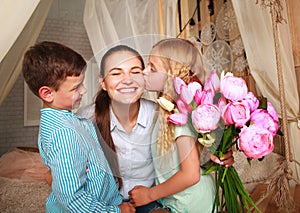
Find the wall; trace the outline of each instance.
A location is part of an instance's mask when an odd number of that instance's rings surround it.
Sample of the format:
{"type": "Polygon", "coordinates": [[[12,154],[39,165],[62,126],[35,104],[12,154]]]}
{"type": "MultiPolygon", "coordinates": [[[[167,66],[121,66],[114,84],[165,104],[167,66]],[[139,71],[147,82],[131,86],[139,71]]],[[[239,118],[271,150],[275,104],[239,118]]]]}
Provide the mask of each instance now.
{"type": "MultiPolygon", "coordinates": [[[[56,41],[64,44],[74,49],[83,55],[86,60],[89,60],[93,55],[87,35],[82,21],[84,2],[83,0],[54,0],[51,9],[37,41],[47,40],[56,41]]],[[[0,155],[15,147],[37,147],[38,126],[24,126],[24,84],[23,77],[20,75],[9,95],[0,107],[0,155]]]]}

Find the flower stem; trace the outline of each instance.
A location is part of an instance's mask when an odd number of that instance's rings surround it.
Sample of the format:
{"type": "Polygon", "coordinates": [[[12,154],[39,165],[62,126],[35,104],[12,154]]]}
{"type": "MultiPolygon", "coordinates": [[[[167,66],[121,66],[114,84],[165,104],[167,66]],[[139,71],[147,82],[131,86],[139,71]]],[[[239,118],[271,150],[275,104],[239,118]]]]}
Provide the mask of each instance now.
{"type": "Polygon", "coordinates": [[[221,180],[223,184],[227,171],[228,171],[228,170],[227,166],[225,169],[221,180]]]}

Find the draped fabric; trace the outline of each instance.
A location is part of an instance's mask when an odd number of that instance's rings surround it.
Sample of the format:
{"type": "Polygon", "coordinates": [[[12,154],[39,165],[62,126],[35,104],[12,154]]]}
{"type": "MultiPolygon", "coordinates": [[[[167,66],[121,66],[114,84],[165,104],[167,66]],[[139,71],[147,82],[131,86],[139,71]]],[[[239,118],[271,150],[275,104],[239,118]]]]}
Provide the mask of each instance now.
{"type": "Polygon", "coordinates": [[[0,15],[0,20],[2,20],[2,31],[0,35],[0,77],[0,105],[9,93],[20,73],[21,72],[22,60],[24,52],[28,47],[34,44],[41,30],[53,0],[28,0],[24,3],[17,0],[1,0],[0,15]]]}
{"type": "Polygon", "coordinates": [[[176,12],[177,0],[169,0],[165,1],[159,0],[155,1],[149,0],[126,0],[122,1],[114,0],[90,0],[85,2],[84,17],[84,24],[95,56],[101,51],[112,45],[126,40],[127,44],[132,46],[142,53],[146,53],[159,38],[157,35],[165,36],[166,35],[174,37],[176,36],[176,12]],[[147,41],[140,37],[142,35],[144,38],[147,34],[147,41]]]}
{"type": "MultiPolygon", "coordinates": [[[[291,38],[293,46],[293,54],[294,58],[295,68],[297,78],[298,90],[299,93],[300,89],[300,18],[298,13],[300,10],[300,1],[296,0],[288,0],[290,1],[286,1],[288,14],[290,30],[291,38]]],[[[300,98],[300,92],[299,94],[299,100],[300,98]]],[[[299,105],[299,109],[300,111],[300,107],[299,105]]]]}
{"type": "MultiPolygon", "coordinates": [[[[83,101],[83,105],[91,103],[97,91],[99,86],[97,78],[99,75],[99,63],[104,53],[111,47],[117,44],[125,44],[137,50],[143,57],[146,65],[149,53],[153,45],[162,38],[176,36],[177,22],[177,0],[125,0],[121,1],[117,0],[89,0],[85,2],[84,15],[84,25],[86,29],[94,55],[94,58],[89,61],[86,74],[85,83],[87,86],[88,93],[83,101]]],[[[146,95],[149,99],[153,99],[155,97],[155,93],[147,93],[146,95]]]]}
{"type": "MultiPolygon", "coordinates": [[[[277,74],[276,58],[271,15],[269,8],[263,8],[253,0],[247,1],[232,0],[233,5],[236,15],[238,24],[245,49],[251,74],[255,80],[258,89],[274,106],[277,112],[281,115],[279,88],[277,74]]],[[[300,131],[297,125],[297,119],[299,119],[299,96],[297,88],[297,84],[293,58],[292,47],[288,23],[278,24],[278,33],[280,50],[280,54],[284,83],[285,101],[288,120],[288,132],[291,154],[291,158],[299,162],[300,162],[300,155],[296,153],[300,153],[300,131]]],[[[291,166],[294,175],[299,181],[300,166],[293,162],[291,166]]],[[[283,13],[284,19],[288,22],[286,6],[284,2],[284,8],[283,13]]]]}

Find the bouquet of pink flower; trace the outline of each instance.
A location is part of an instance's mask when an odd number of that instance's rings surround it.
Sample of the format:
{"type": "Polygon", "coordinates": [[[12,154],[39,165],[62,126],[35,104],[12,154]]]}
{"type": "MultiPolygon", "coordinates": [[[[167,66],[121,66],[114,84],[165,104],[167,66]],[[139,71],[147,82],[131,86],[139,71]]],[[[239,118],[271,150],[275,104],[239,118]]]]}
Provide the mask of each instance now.
{"type": "MultiPolygon", "coordinates": [[[[222,72],[221,81],[213,70],[203,87],[197,82],[192,82],[187,85],[182,79],[175,77],[174,82],[175,90],[179,97],[176,102],[176,106],[175,113],[168,116],[168,121],[178,125],[182,125],[189,124],[198,133],[198,141],[206,147],[208,147],[213,154],[220,157],[230,149],[236,143],[239,150],[244,152],[245,156],[249,159],[260,159],[272,152],[274,147],[273,142],[273,138],[276,134],[278,130],[278,116],[271,103],[264,99],[258,100],[248,89],[246,83],[242,78],[236,77],[229,73],[225,75],[222,72]]],[[[233,165],[228,168],[210,161],[204,175],[215,171],[216,189],[216,193],[213,212],[218,211],[223,211],[224,207],[227,212],[244,212],[245,208],[250,213],[249,203],[258,211],[260,211],[250,197],[233,165]],[[221,198],[220,198],[218,189],[221,189],[221,198]]],[[[165,109],[171,111],[174,107],[165,100],[160,99],[159,102],[165,109]]]]}

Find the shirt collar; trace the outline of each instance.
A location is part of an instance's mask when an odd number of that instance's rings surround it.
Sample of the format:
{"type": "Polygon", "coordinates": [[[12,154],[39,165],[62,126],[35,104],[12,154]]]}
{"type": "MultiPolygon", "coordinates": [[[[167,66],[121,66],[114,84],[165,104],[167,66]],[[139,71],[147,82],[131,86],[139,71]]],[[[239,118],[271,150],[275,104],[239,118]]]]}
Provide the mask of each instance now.
{"type": "MultiPolygon", "coordinates": [[[[137,120],[137,125],[142,125],[140,126],[146,127],[147,125],[147,121],[148,113],[146,111],[145,105],[144,105],[142,100],[140,100],[140,107],[137,120]]],[[[121,127],[121,125],[118,120],[113,111],[111,105],[110,107],[110,120],[111,118],[110,125],[111,123],[110,128],[111,131],[116,127],[120,129],[121,127]]]]}
{"type": "Polygon", "coordinates": [[[42,114],[44,112],[52,112],[64,114],[68,115],[73,114],[71,111],[67,110],[62,110],[51,108],[42,108],[41,110],[42,114]]]}

